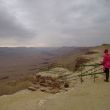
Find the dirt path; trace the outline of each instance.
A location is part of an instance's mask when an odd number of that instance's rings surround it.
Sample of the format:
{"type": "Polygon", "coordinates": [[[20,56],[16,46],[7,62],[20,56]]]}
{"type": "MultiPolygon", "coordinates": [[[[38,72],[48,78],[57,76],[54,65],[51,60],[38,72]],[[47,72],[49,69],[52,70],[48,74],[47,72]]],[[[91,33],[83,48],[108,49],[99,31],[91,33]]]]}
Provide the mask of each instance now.
{"type": "Polygon", "coordinates": [[[23,90],[23,91],[18,92],[12,95],[5,95],[0,97],[0,110],[36,110],[37,106],[38,105],[40,100],[43,98],[47,97],[49,94],[44,93],[39,91],[35,92],[31,92],[27,90],[23,90]]]}
{"type": "Polygon", "coordinates": [[[99,79],[96,79],[98,80],[94,83],[93,81],[87,82],[85,82],[81,85],[76,85],[78,86],[74,88],[67,92],[62,94],[58,94],[51,99],[44,103],[40,109],[41,110],[109,110],[110,108],[110,83],[103,82],[103,78],[99,79]]]}

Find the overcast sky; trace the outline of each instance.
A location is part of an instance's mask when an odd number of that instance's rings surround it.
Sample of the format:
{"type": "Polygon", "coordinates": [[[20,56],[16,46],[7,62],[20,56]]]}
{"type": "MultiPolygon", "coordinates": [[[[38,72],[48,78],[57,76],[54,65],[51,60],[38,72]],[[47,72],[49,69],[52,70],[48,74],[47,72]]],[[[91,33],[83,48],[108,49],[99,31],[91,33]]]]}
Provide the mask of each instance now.
{"type": "Polygon", "coordinates": [[[110,43],[110,0],[0,0],[0,46],[35,46],[39,47],[52,46],[85,46],[98,45],[104,43],[110,43]]]}

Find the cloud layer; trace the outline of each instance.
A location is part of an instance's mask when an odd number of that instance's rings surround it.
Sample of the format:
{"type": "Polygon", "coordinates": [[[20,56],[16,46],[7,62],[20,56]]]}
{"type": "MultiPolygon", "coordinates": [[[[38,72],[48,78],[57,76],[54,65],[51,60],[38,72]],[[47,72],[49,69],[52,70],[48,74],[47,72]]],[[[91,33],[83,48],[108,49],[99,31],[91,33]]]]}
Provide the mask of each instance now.
{"type": "Polygon", "coordinates": [[[97,45],[103,43],[110,43],[110,1],[108,0],[0,0],[0,46],[82,46],[97,45]]]}

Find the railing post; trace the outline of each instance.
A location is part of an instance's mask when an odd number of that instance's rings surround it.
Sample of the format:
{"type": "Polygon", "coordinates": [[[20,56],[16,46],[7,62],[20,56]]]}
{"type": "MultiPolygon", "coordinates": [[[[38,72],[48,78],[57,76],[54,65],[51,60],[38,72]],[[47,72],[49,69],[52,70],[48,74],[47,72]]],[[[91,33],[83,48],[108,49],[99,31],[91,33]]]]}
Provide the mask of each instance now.
{"type": "Polygon", "coordinates": [[[94,75],[94,84],[95,82],[95,73],[94,75]]]}
{"type": "Polygon", "coordinates": [[[83,78],[83,76],[82,72],[83,74],[82,69],[83,67],[81,65],[81,71],[80,80],[82,85],[83,80],[82,76],[83,78]]]}
{"type": "Polygon", "coordinates": [[[83,78],[82,74],[82,72],[80,78],[81,76],[80,80],[81,78],[81,85],[83,81],[83,80],[82,76],[83,78]]]}
{"type": "Polygon", "coordinates": [[[96,67],[94,70],[93,76],[94,80],[94,84],[95,82],[95,77],[96,79],[95,71],[96,67]]]}

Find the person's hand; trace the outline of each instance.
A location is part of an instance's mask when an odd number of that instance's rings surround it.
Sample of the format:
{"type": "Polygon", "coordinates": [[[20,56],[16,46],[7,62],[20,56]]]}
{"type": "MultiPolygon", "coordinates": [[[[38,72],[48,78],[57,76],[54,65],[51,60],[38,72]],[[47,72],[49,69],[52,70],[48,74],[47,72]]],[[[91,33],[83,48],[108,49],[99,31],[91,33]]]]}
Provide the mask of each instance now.
{"type": "Polygon", "coordinates": [[[100,65],[103,65],[103,61],[102,62],[101,60],[100,65]]]}

